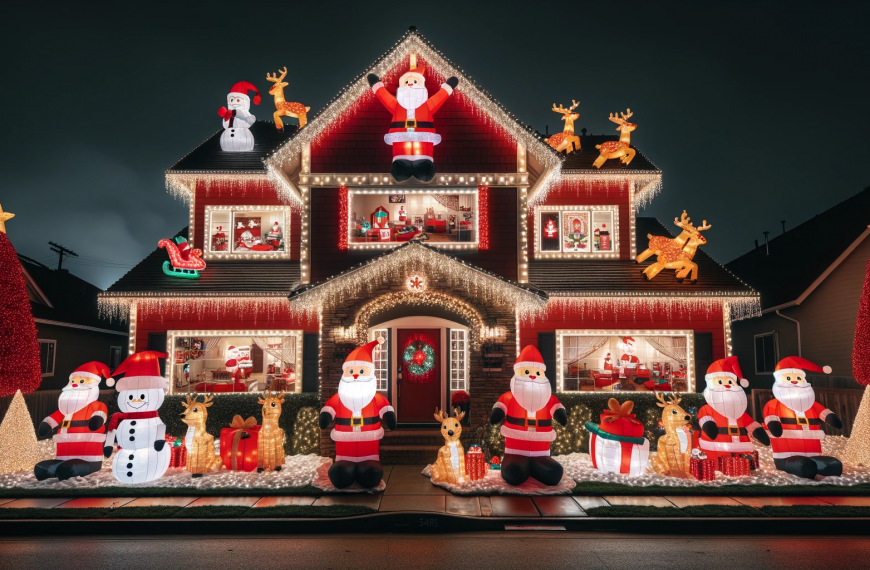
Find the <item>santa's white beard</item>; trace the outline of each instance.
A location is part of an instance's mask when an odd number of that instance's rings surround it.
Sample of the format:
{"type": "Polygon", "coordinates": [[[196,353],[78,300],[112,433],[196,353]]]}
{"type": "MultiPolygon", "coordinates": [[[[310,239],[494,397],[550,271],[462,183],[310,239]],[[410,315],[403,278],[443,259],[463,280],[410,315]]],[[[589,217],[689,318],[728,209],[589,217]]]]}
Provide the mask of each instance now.
{"type": "Polygon", "coordinates": [[[414,88],[408,87],[399,87],[397,90],[396,99],[403,108],[408,109],[415,109],[421,106],[428,98],[428,93],[425,87],[418,87],[414,88]]]}
{"type": "Polygon", "coordinates": [[[354,380],[347,380],[343,376],[339,384],[338,391],[339,398],[342,404],[353,412],[358,417],[361,413],[362,409],[370,403],[374,397],[377,387],[377,382],[375,376],[360,376],[354,380]]]}
{"type": "Polygon", "coordinates": [[[746,395],[743,389],[739,387],[731,388],[727,389],[723,388],[708,388],[704,391],[704,395],[707,402],[714,410],[728,418],[737,419],[741,417],[745,412],[748,404],[746,395]]]}
{"type": "Polygon", "coordinates": [[[812,386],[808,383],[796,384],[775,382],[772,389],[775,398],[787,406],[788,408],[797,412],[804,412],[810,408],[815,403],[815,395],[812,386]]]}
{"type": "Polygon", "coordinates": [[[84,384],[77,388],[72,388],[69,386],[64,387],[59,397],[58,408],[64,416],[77,412],[98,399],[99,395],[99,384],[84,384]]]}
{"type": "Polygon", "coordinates": [[[549,400],[552,392],[550,384],[546,377],[542,377],[537,381],[530,380],[527,376],[525,377],[514,375],[511,381],[511,392],[521,406],[529,412],[536,412],[544,407],[549,400]]]}

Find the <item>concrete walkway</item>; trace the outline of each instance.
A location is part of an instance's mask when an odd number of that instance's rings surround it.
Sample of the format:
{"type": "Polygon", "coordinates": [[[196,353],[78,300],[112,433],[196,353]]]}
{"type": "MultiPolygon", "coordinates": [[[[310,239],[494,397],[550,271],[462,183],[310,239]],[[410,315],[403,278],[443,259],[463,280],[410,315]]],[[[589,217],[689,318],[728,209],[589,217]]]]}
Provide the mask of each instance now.
{"type": "Polygon", "coordinates": [[[743,505],[752,507],[805,505],[870,506],[870,497],[738,497],[716,496],[508,496],[474,497],[455,496],[431,483],[429,479],[420,474],[424,466],[397,465],[384,467],[386,490],[381,494],[332,494],[319,496],[241,497],[161,497],[77,498],[0,499],[0,508],[109,508],[147,506],[176,506],[180,507],[221,506],[271,507],[289,505],[363,505],[383,513],[406,512],[426,512],[473,517],[543,518],[548,517],[585,517],[587,508],[615,505],[669,507],[683,507],[703,505],[743,505]]]}

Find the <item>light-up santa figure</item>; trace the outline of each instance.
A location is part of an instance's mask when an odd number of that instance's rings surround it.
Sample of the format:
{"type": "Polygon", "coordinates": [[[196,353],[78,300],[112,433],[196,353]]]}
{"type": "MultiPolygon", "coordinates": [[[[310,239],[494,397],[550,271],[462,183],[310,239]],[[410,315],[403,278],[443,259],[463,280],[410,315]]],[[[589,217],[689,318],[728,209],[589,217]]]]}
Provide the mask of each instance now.
{"type": "Polygon", "coordinates": [[[558,230],[557,226],[552,218],[550,218],[547,224],[544,228],[545,233],[547,238],[554,238],[558,230]]]}
{"type": "Polygon", "coordinates": [[[716,459],[720,456],[728,457],[734,454],[751,453],[756,449],[750,439],[750,435],[765,445],[770,445],[770,441],[763,427],[746,413],[748,401],[744,389],[750,384],[742,376],[737,357],[733,356],[713,362],[705,374],[706,387],[703,393],[707,404],[698,411],[698,418],[702,433],[699,442],[699,446],[709,458],[716,459]]]}
{"type": "Polygon", "coordinates": [[[613,362],[612,357],[610,352],[607,352],[603,360],[602,366],[603,370],[608,371],[612,371],[614,367],[613,366],[613,362]]]}
{"type": "Polygon", "coordinates": [[[529,345],[522,350],[516,361],[510,391],[502,395],[494,405],[490,414],[490,424],[496,424],[504,420],[500,433],[505,437],[505,452],[501,469],[502,478],[510,485],[520,485],[531,477],[546,485],[557,485],[563,476],[563,466],[550,457],[550,445],[557,437],[552,425],[554,420],[564,426],[567,422],[567,413],[564,407],[552,393],[550,382],[545,375],[546,366],[540,353],[536,347],[529,345]]]}
{"type": "Polygon", "coordinates": [[[831,367],[821,367],[803,358],[790,356],[778,362],[774,373],[775,381],[773,387],[774,400],[769,401],[764,408],[764,421],[770,433],[774,462],[778,469],[800,477],[812,479],[818,476],[841,476],[843,465],[836,457],[822,456],[821,440],[826,436],[821,426],[823,422],[837,429],[842,429],[842,423],[832,411],[816,401],[813,388],[806,378],[806,371],[831,374],[831,367]]]}
{"type": "Polygon", "coordinates": [[[383,105],[393,115],[389,133],[383,137],[386,143],[392,145],[393,155],[391,174],[398,183],[413,177],[424,182],[431,181],[435,175],[433,153],[434,145],[441,143],[441,136],[435,132],[433,119],[436,112],[446,101],[458,84],[457,77],[450,77],[433,96],[429,97],[424,78],[425,68],[416,66],[416,55],[411,55],[410,71],[401,76],[395,96],[388,92],[377,75],[371,73],[366,77],[372,90],[383,105]]]}
{"type": "Polygon", "coordinates": [[[221,150],[229,152],[241,152],[252,151],[254,147],[254,138],[249,128],[255,123],[256,117],[250,113],[251,98],[247,95],[248,91],[253,91],[255,95],[253,101],[256,106],[261,101],[259,92],[255,86],[248,82],[242,81],[234,85],[227,97],[227,107],[221,107],[218,112],[219,116],[223,119],[222,123],[224,130],[220,138],[221,150]]]}
{"type": "MultiPolygon", "coordinates": [[[[159,358],[166,358],[166,354],[154,351],[146,351],[130,355],[113,373],[114,377],[122,376],[115,386],[118,391],[118,405],[121,413],[113,414],[108,426],[108,432],[104,453],[106,457],[110,456],[115,440],[119,446],[112,465],[114,477],[122,483],[139,483],[152,481],[162,476],[169,466],[171,451],[165,440],[165,425],[160,418],[158,411],[162,404],[168,386],[166,380],[160,373],[159,358]]],[[[110,386],[115,381],[107,381],[110,386]]]]}
{"type": "Polygon", "coordinates": [[[391,430],[396,427],[396,414],[386,397],[377,392],[377,379],[374,373],[373,350],[385,340],[380,338],[352,351],[345,360],[337,394],[329,398],[321,410],[319,421],[321,429],[326,429],[334,419],[336,425],[329,436],[336,442],[336,459],[328,471],[329,479],[335,487],[340,489],[350,486],[355,481],[365,488],[374,488],[382,481],[383,471],[379,457],[379,441],[384,435],[382,422],[391,430]]]}

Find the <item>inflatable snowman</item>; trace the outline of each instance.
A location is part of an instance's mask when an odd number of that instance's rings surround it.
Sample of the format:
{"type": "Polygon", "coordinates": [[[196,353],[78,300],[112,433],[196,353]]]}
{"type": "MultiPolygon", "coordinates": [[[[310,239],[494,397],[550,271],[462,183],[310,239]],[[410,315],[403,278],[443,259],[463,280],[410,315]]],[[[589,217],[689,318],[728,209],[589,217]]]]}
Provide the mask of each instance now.
{"type": "Polygon", "coordinates": [[[222,123],[224,130],[220,139],[221,150],[228,152],[243,152],[252,151],[254,147],[254,138],[249,128],[256,122],[256,117],[250,113],[251,98],[247,95],[248,91],[253,91],[255,95],[253,101],[256,106],[261,101],[259,92],[255,86],[248,82],[242,81],[234,85],[227,97],[227,107],[221,107],[218,112],[219,116],[223,119],[222,123]]]}
{"type": "Polygon", "coordinates": [[[157,413],[162,404],[167,386],[165,378],[160,375],[158,358],[166,358],[166,354],[153,351],[146,351],[131,355],[114,371],[113,376],[124,375],[117,383],[119,413],[113,414],[109,424],[104,453],[106,457],[111,455],[113,444],[117,441],[118,447],[112,466],[114,477],[122,483],[141,483],[155,480],[165,473],[170,463],[171,451],[165,440],[165,426],[157,413]]]}

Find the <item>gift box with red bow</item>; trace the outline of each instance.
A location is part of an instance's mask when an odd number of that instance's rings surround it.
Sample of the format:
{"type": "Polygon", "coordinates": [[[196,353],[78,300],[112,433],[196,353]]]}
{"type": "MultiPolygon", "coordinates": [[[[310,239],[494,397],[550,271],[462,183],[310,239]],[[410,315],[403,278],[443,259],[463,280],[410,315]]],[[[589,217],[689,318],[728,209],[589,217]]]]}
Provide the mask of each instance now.
{"type": "Polygon", "coordinates": [[[479,445],[471,445],[465,456],[465,464],[466,472],[470,480],[474,481],[485,478],[488,467],[486,463],[485,456],[479,445]]]}
{"type": "Polygon", "coordinates": [[[712,481],[715,477],[715,472],[718,466],[718,462],[711,458],[693,456],[690,460],[690,472],[694,478],[700,481],[712,481]]]}
{"type": "Polygon", "coordinates": [[[171,454],[169,468],[181,468],[186,467],[187,459],[187,449],[182,438],[169,435],[165,435],[166,444],[170,449],[171,454]]]}
{"type": "Polygon", "coordinates": [[[256,424],[256,420],[252,416],[245,420],[236,414],[229,428],[222,428],[220,436],[220,454],[225,467],[230,470],[251,472],[257,469],[258,459],[257,452],[259,431],[262,426],[256,424]]]}
{"type": "Polygon", "coordinates": [[[736,457],[720,456],[718,470],[727,476],[748,476],[750,473],[750,461],[742,457],[736,457]]]}
{"type": "Polygon", "coordinates": [[[644,426],[631,412],[633,408],[633,402],[627,401],[620,405],[614,397],[608,401],[608,409],[603,411],[600,417],[601,423],[585,422],[585,429],[591,433],[590,446],[590,454],[593,465],[598,471],[620,473],[635,476],[646,472],[649,455],[649,442],[644,436],[644,426]]]}

